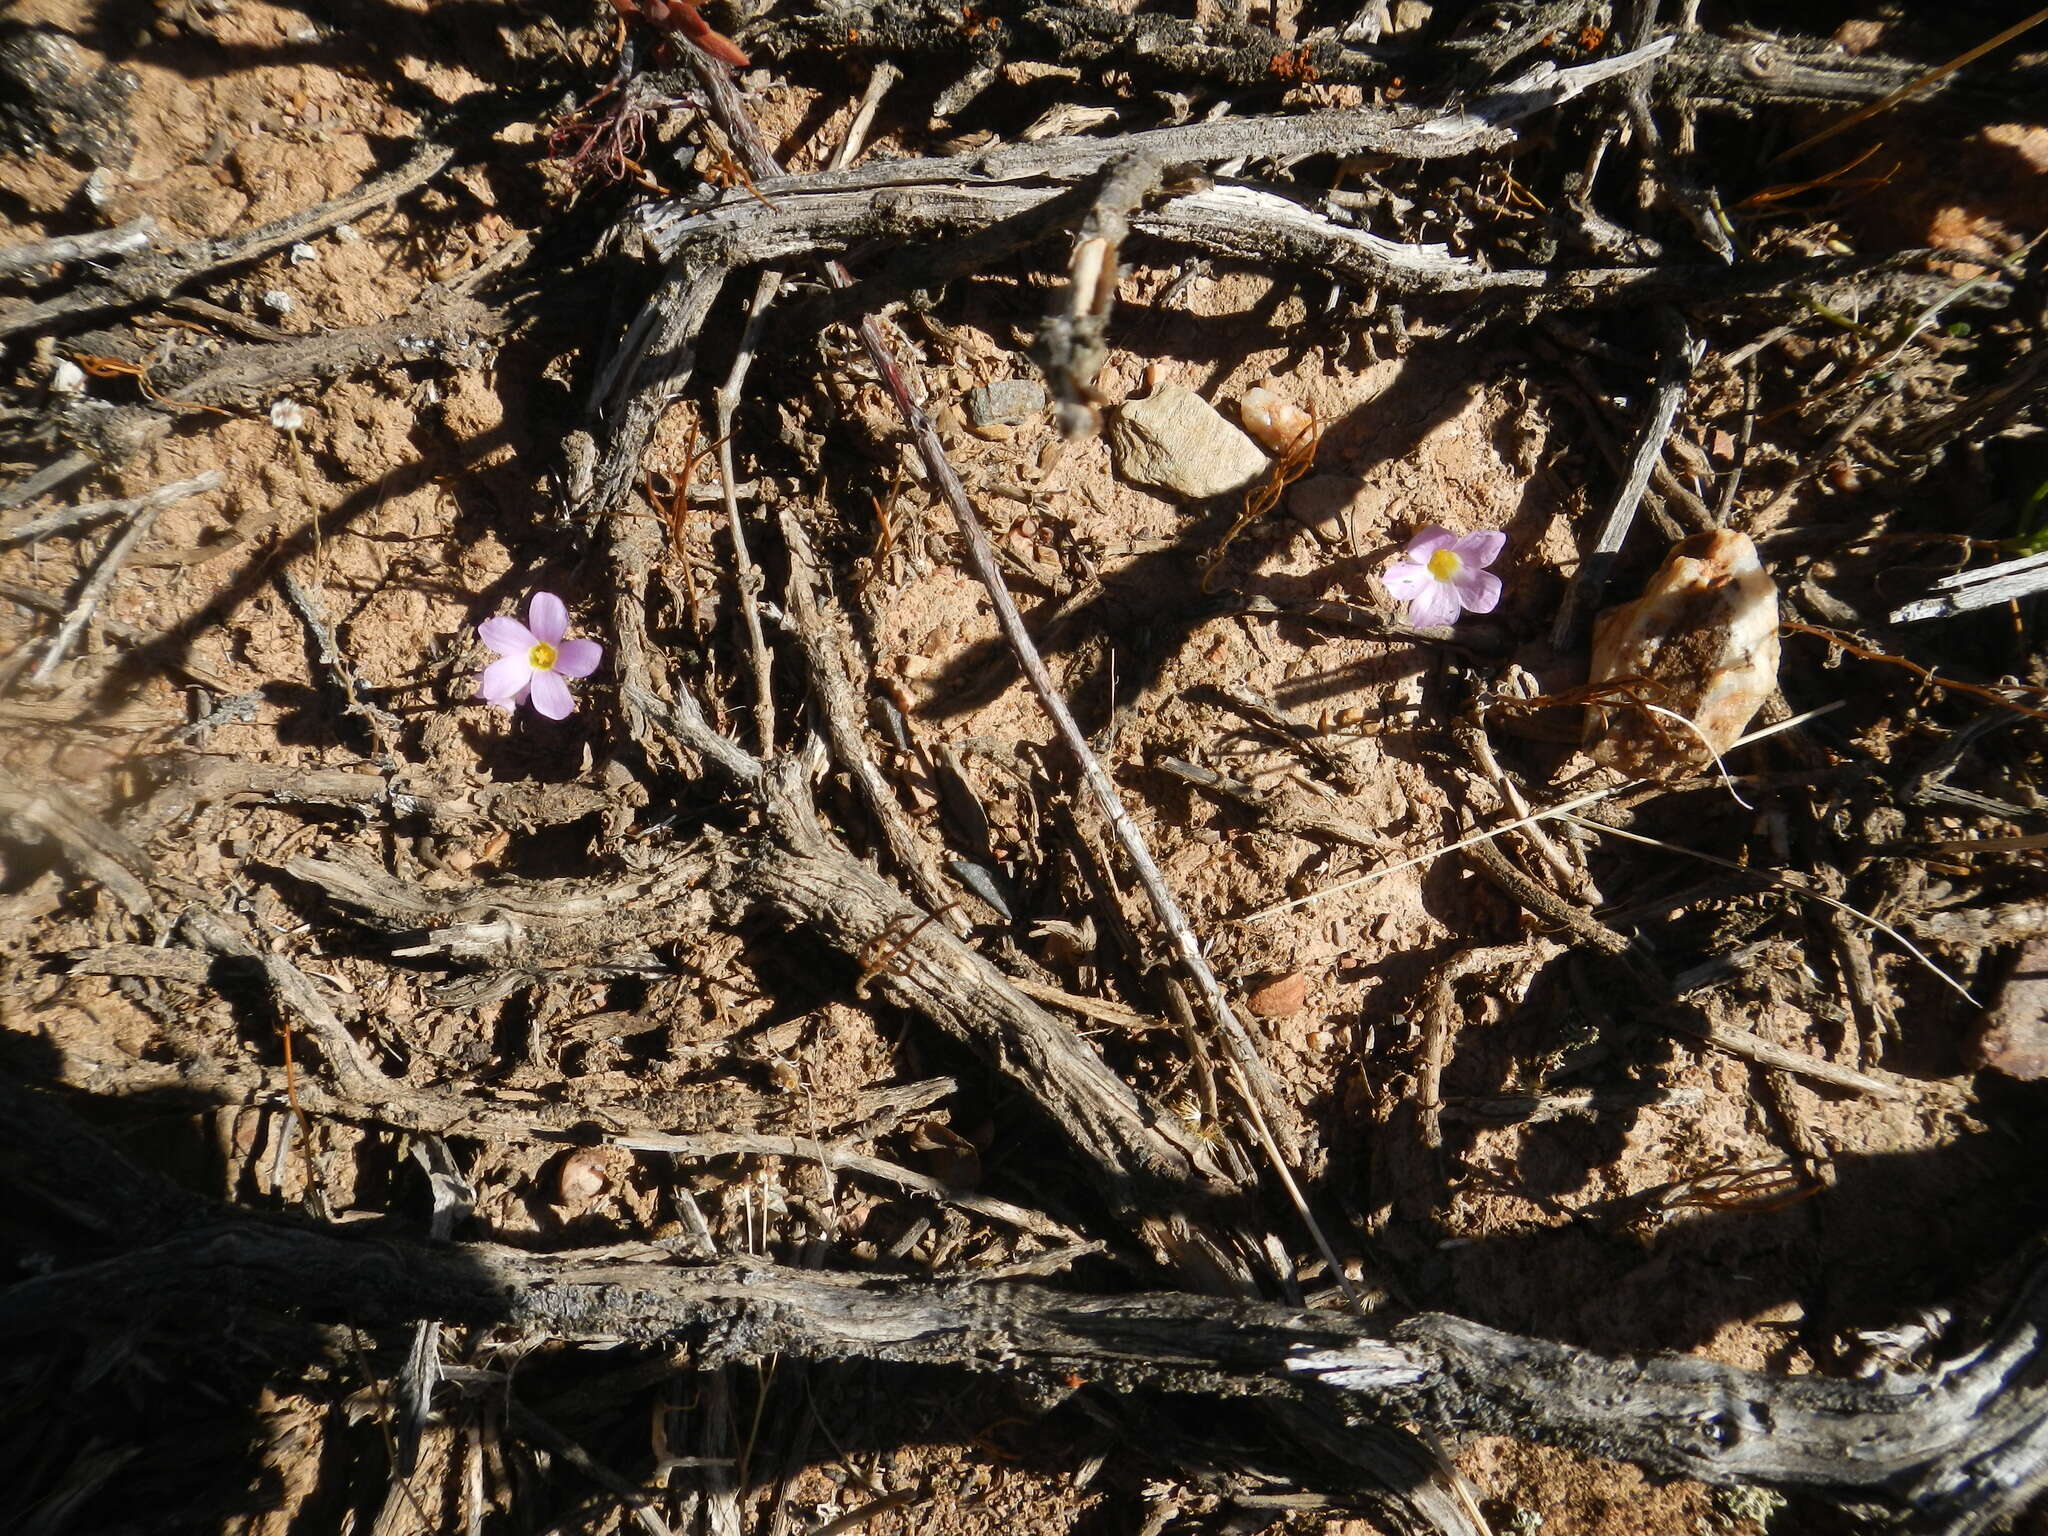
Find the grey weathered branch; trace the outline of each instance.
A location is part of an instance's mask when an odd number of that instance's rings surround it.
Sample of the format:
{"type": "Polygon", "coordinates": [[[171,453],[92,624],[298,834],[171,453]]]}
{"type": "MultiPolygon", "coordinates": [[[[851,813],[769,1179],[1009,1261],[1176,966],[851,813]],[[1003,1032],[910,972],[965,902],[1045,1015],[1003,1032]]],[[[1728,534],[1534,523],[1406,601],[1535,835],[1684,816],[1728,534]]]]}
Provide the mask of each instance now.
{"type": "Polygon", "coordinates": [[[239,236],[198,241],[182,248],[126,261],[103,281],[45,302],[14,306],[0,311],[0,337],[44,329],[53,323],[163,299],[203,276],[252,261],[323,232],[397,198],[428,181],[454,158],[453,146],[427,139],[417,142],[406,163],[364,182],[341,197],[284,217],[239,236]]]}
{"type": "Polygon", "coordinates": [[[23,243],[0,249],[0,277],[9,277],[54,264],[119,257],[149,247],[158,228],[153,217],[143,215],[117,227],[23,243]]]}
{"type": "MultiPolygon", "coordinates": [[[[1445,1434],[1489,1433],[1572,1447],[1710,1483],[1810,1490],[1850,1501],[1877,1525],[1972,1534],[2016,1512],[2048,1478],[2048,1274],[2037,1261],[1989,1337],[1953,1349],[1926,1371],[1887,1370],[1856,1380],[1759,1372],[1686,1357],[1609,1357],[1432,1313],[1395,1320],[1172,1293],[1087,1297],[1016,1284],[927,1283],[746,1264],[684,1265],[653,1246],[546,1255],[484,1244],[419,1246],[382,1232],[367,1240],[244,1217],[206,1222],[134,1252],[37,1276],[0,1291],[0,1336],[19,1339],[50,1331],[176,1315],[182,1330],[269,1310],[368,1327],[437,1322],[504,1328],[565,1341],[691,1348],[698,1368],[766,1357],[879,1360],[929,1368],[1083,1376],[1097,1390],[1275,1398],[1323,1434],[1352,1439],[1354,1418],[1408,1421],[1445,1434]]],[[[0,1126],[0,1156],[19,1166],[20,1133],[0,1126]]]]}

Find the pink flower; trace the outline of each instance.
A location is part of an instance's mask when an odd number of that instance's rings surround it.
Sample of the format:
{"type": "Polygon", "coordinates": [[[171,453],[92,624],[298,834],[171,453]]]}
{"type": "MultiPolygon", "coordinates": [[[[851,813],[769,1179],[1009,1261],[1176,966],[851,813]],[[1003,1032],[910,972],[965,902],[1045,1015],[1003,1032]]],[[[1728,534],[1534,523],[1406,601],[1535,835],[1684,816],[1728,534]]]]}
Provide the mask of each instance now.
{"type": "Polygon", "coordinates": [[[1401,558],[1383,574],[1382,581],[1395,599],[1409,602],[1408,623],[1423,629],[1454,625],[1462,612],[1488,613],[1498,605],[1502,590],[1501,578],[1484,569],[1501,554],[1506,536],[1497,530],[1458,536],[1434,524],[1425,526],[1407,545],[1401,558]]]}
{"type": "Polygon", "coordinates": [[[530,600],[527,625],[508,617],[492,617],[478,626],[478,638],[501,658],[487,667],[480,680],[479,697],[509,712],[530,697],[535,710],[549,719],[562,720],[574,710],[574,701],[563,678],[586,678],[602,662],[603,646],[589,639],[564,640],[569,616],[563,602],[551,593],[536,592],[530,600]]]}

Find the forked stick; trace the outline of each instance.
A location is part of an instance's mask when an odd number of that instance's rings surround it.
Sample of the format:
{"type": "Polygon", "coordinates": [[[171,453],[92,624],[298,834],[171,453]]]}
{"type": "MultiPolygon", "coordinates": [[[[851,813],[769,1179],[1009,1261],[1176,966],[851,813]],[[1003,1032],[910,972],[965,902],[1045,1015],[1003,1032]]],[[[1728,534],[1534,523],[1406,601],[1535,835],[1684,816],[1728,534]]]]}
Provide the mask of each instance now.
{"type": "MultiPolygon", "coordinates": [[[[1330,1271],[1354,1305],[1362,1305],[1328,1239],[1309,1208],[1290,1167],[1299,1155],[1293,1137],[1275,1133],[1281,1100],[1269,1072],[1202,953],[1199,942],[1105,770],[1097,760],[1033,642],[1003,578],[995,553],[928,414],[915,398],[876,316],[866,315],[858,329],[869,358],[902,417],[932,484],[954,515],[965,546],[969,567],[988,591],[1001,632],[1127,857],[1225,1047],[1249,1118],[1271,1164],[1330,1271]]],[[[731,143],[757,181],[782,174],[725,71],[692,58],[693,66],[731,143]]],[[[854,279],[841,262],[824,262],[826,278],[834,288],[852,287],[854,279]]]]}

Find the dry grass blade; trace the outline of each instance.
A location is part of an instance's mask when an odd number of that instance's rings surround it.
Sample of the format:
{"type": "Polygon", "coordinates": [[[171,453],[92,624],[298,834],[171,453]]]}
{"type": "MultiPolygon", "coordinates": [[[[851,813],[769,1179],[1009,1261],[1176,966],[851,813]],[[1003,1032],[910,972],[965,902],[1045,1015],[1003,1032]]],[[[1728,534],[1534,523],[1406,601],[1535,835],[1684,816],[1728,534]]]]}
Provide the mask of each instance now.
{"type": "Polygon", "coordinates": [[[1773,164],[1793,157],[1887,111],[1927,89],[1990,52],[2017,38],[2048,19],[2048,8],[2044,8],[1941,65],[1929,70],[1875,102],[1833,123],[1773,157],[1773,164]]]}
{"type": "Polygon", "coordinates": [[[1982,1006],[1972,994],[1895,927],[1870,914],[1801,883],[1785,872],[1756,869],[1718,856],[1567,814],[1567,822],[1589,832],[1620,838],[1743,873],[1791,893],[1819,903],[1870,926],[1887,935],[1936,978],[1974,1008],[1982,1006]]]}

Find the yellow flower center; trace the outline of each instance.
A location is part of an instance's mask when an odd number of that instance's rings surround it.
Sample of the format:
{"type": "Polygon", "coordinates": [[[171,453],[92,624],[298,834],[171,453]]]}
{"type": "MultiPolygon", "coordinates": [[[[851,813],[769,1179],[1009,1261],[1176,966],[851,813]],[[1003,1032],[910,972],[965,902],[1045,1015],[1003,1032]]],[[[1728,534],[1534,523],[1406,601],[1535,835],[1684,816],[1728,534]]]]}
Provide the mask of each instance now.
{"type": "Polygon", "coordinates": [[[1451,582],[1462,569],[1463,561],[1456,553],[1447,548],[1438,551],[1430,556],[1427,562],[1427,568],[1431,576],[1441,582],[1451,582]]]}
{"type": "Polygon", "coordinates": [[[545,642],[536,642],[529,653],[529,663],[534,671],[548,671],[554,668],[557,658],[557,652],[554,646],[545,642]]]}

